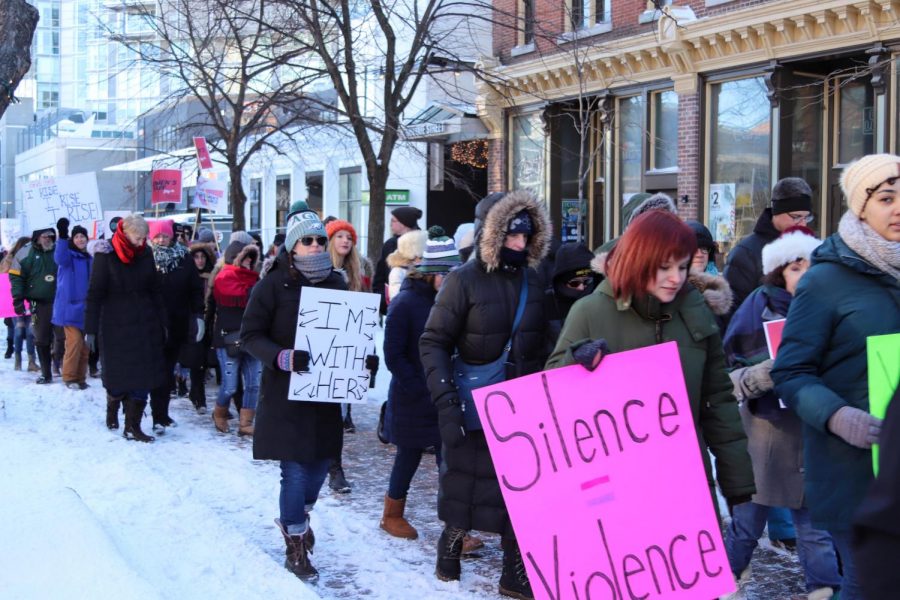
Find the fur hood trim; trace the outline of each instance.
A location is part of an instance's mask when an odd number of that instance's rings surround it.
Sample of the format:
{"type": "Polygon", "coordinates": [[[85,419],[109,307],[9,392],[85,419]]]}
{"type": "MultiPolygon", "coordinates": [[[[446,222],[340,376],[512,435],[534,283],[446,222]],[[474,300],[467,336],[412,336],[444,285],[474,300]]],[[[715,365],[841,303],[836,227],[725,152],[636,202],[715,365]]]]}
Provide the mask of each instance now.
{"type": "Polygon", "coordinates": [[[407,267],[413,264],[419,259],[421,259],[425,251],[428,238],[428,232],[421,230],[413,230],[402,235],[398,238],[397,245],[397,249],[388,256],[386,260],[388,266],[392,268],[399,267],[407,267]]]}
{"type": "Polygon", "coordinates": [[[112,244],[108,241],[104,239],[89,240],[86,248],[89,255],[93,256],[98,253],[105,254],[112,252],[113,250],[112,244]]]}
{"type": "Polygon", "coordinates": [[[251,270],[258,270],[260,253],[258,247],[254,244],[247,244],[237,255],[231,264],[237,266],[238,266],[248,257],[252,256],[252,261],[251,270]]]}
{"type": "Polygon", "coordinates": [[[279,246],[279,250],[274,255],[266,257],[263,261],[260,270],[260,278],[265,277],[276,265],[278,256],[281,252],[281,246],[279,246]]]}
{"type": "Polygon", "coordinates": [[[713,275],[709,273],[691,273],[688,278],[689,283],[693,285],[701,294],[714,315],[721,316],[728,314],[732,307],[734,296],[730,286],[725,278],[720,275],[713,275]]]}
{"type": "Polygon", "coordinates": [[[590,263],[591,270],[596,273],[605,276],[606,266],[608,256],[608,252],[602,252],[597,254],[596,254],[590,263]]]}
{"type": "Polygon", "coordinates": [[[216,247],[214,243],[194,242],[189,246],[189,253],[192,255],[197,252],[202,252],[206,255],[208,268],[211,271],[216,262],[216,247]]]}
{"type": "Polygon", "coordinates": [[[476,233],[476,246],[479,259],[484,263],[486,271],[490,272],[499,268],[501,263],[500,252],[505,240],[508,223],[520,210],[527,210],[531,218],[534,230],[527,247],[528,253],[528,266],[536,268],[549,250],[551,235],[551,222],[545,206],[530,192],[523,190],[516,190],[506,194],[496,201],[488,209],[482,225],[476,233]]]}

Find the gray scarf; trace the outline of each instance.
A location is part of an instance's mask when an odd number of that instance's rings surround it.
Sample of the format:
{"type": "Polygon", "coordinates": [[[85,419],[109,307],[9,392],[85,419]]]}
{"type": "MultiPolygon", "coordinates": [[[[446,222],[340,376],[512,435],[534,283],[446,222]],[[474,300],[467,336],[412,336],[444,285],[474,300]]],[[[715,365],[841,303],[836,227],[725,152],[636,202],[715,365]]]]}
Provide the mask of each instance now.
{"type": "Polygon", "coordinates": [[[876,268],[900,281],[900,243],[889,241],[876,232],[864,221],[860,219],[850,211],[847,211],[840,220],[838,232],[846,244],[864,259],[876,268]]]}
{"type": "Polygon", "coordinates": [[[293,254],[292,257],[294,267],[312,283],[316,284],[326,279],[330,274],[333,268],[330,255],[326,252],[304,256],[293,254]]]}

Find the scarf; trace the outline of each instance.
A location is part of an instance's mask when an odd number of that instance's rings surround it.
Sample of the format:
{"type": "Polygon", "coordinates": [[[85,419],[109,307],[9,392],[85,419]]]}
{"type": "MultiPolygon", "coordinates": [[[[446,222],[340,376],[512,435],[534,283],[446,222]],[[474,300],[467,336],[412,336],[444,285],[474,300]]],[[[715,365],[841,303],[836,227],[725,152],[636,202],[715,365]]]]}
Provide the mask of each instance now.
{"type": "Polygon", "coordinates": [[[838,232],[845,243],[864,259],[879,270],[891,276],[896,280],[900,280],[900,243],[889,241],[876,232],[864,221],[860,219],[850,211],[847,211],[840,220],[838,232]]]}
{"type": "Polygon", "coordinates": [[[321,253],[304,256],[292,255],[293,264],[295,268],[309,280],[312,284],[316,284],[326,279],[330,274],[333,268],[330,256],[326,251],[321,253]]]}
{"type": "Polygon", "coordinates": [[[120,220],[115,233],[112,238],[112,245],[119,259],[125,264],[130,264],[135,257],[143,254],[146,247],[146,241],[139,247],[134,246],[128,239],[124,232],[123,225],[124,220],[120,220]]]}
{"type": "Polygon", "coordinates": [[[500,250],[500,258],[502,263],[507,266],[514,267],[520,267],[526,264],[528,257],[528,251],[527,249],[519,251],[508,248],[504,246],[500,250]]]}
{"type": "Polygon", "coordinates": [[[182,260],[188,253],[188,249],[179,243],[172,246],[165,246],[159,245],[153,246],[153,254],[157,269],[160,273],[167,274],[177,269],[181,264],[182,260]]]}
{"type": "Polygon", "coordinates": [[[253,270],[233,265],[224,265],[216,277],[213,284],[213,295],[217,305],[230,307],[245,308],[248,302],[250,290],[259,279],[259,275],[253,270]]]}

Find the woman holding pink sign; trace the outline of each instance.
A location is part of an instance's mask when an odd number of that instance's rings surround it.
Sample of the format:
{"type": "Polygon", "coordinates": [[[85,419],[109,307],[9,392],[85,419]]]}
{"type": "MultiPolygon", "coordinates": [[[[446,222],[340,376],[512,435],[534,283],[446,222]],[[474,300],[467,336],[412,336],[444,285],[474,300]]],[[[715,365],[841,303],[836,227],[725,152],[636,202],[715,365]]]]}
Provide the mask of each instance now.
{"type": "Polygon", "coordinates": [[[797,554],[804,571],[809,600],[823,600],[831,597],[841,583],[833,542],[828,532],[814,527],[811,523],[803,492],[803,448],[800,418],[779,401],[770,377],[773,361],[767,348],[765,323],[786,317],[798,283],[808,268],[811,254],[821,243],[807,227],[797,226],[786,229],[779,238],[762,249],[763,285],[752,292],[734,313],[724,339],[724,344],[743,424],[748,437],[748,447],[752,460],[757,491],[751,502],[735,506],[725,537],[725,545],[732,571],[739,580],[749,572],[751,558],[765,527],[771,507],[786,507],[790,510],[797,537],[797,554]]]}
{"type": "Polygon", "coordinates": [[[800,282],[791,306],[772,374],[778,396],[803,420],[805,490],[813,525],[829,531],[842,559],[843,579],[840,595],[842,600],[863,598],[851,545],[852,520],[873,478],[872,445],[879,441],[882,420],[869,413],[867,337],[900,332],[900,155],[879,154],[866,156],[844,168],[840,183],[849,208],[840,220],[838,231],[813,252],[810,268],[800,282]]]}

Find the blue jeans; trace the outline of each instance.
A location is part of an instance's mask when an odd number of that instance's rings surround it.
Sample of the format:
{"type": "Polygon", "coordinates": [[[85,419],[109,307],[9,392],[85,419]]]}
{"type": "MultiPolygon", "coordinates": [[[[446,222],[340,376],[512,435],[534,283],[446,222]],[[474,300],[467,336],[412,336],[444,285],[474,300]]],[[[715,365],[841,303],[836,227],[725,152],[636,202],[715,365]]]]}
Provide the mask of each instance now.
{"type": "Polygon", "coordinates": [[[216,353],[222,374],[222,381],[218,393],[216,404],[220,407],[227,407],[231,398],[238,388],[238,376],[243,379],[243,394],[242,409],[256,409],[258,399],[262,368],[261,362],[243,351],[236,357],[229,357],[225,348],[216,348],[216,353]]]}
{"type": "Polygon", "coordinates": [[[22,353],[23,340],[26,344],[28,357],[34,358],[35,354],[35,346],[30,317],[17,317],[14,318],[15,325],[14,338],[14,351],[17,356],[22,353]]]}
{"type": "Polygon", "coordinates": [[[848,530],[839,532],[835,531],[829,532],[832,538],[839,554],[840,554],[843,573],[843,583],[841,587],[840,600],[863,600],[864,597],[860,583],[857,578],[851,541],[852,533],[848,530]]]}
{"type": "Polygon", "coordinates": [[[292,535],[304,534],[307,529],[307,514],[314,506],[333,460],[329,458],[307,463],[302,463],[291,461],[280,461],[281,481],[279,501],[280,521],[288,533],[292,535]]]}
{"type": "Polygon", "coordinates": [[[773,541],[792,539],[796,539],[797,535],[792,521],[790,509],[781,507],[770,507],[767,522],[769,539],[773,541]]]}
{"type": "MultiPolygon", "coordinates": [[[[389,481],[388,496],[393,499],[400,500],[406,497],[413,477],[417,470],[423,453],[423,449],[397,446],[395,457],[389,481]]],[[[441,464],[441,453],[440,448],[437,448],[435,458],[439,468],[441,464]]]]}
{"type": "MultiPolygon", "coordinates": [[[[811,524],[808,509],[790,510],[797,533],[797,550],[800,563],[804,570],[807,593],[823,587],[840,588],[842,583],[838,570],[835,552],[831,537],[827,531],[813,528],[811,524]]],[[[734,507],[731,521],[726,532],[725,547],[732,571],[737,577],[748,566],[759,539],[764,530],[770,507],[748,502],[734,507]]],[[[843,589],[840,600],[845,600],[843,589]]]]}

